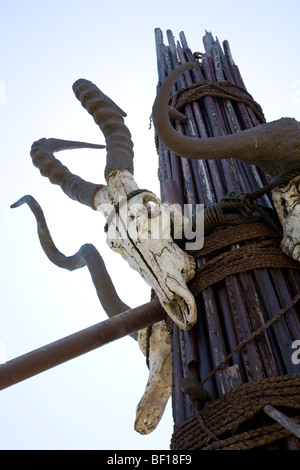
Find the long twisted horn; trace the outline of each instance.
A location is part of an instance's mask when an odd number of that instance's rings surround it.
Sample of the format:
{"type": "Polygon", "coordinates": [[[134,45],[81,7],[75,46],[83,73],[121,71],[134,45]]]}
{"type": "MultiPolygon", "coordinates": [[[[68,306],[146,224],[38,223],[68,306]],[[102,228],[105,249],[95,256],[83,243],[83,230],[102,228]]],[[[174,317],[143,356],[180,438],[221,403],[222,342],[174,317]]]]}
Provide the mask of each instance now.
{"type": "Polygon", "coordinates": [[[50,261],[59,267],[72,271],[79,269],[83,267],[87,266],[89,270],[100,301],[105,311],[109,317],[130,309],[130,307],[120,300],[116,292],[115,288],[107,271],[103,260],[100,254],[94,246],[90,244],[86,244],[81,247],[76,254],[70,256],[66,256],[58,250],[54,243],[47,224],[43,211],[37,201],[30,195],[24,196],[10,207],[15,208],[24,204],[28,205],[35,217],[37,225],[39,239],[44,252],[50,261]]]}
{"type": "MultiPolygon", "coordinates": [[[[73,85],[73,89],[76,96],[83,105],[93,117],[97,125],[99,126],[105,137],[107,150],[107,158],[105,172],[106,181],[112,171],[124,169],[133,174],[133,144],[131,140],[131,135],[127,127],[125,126],[123,116],[127,116],[114,102],[103,93],[90,81],[83,79],[79,79],[73,85]]],[[[84,148],[92,148],[99,149],[106,146],[74,141],[69,141],[58,139],[47,139],[43,138],[33,143],[31,150],[31,155],[34,165],[38,167],[42,175],[48,177],[52,183],[60,185],[63,190],[69,197],[89,206],[96,210],[94,202],[95,195],[105,186],[88,182],[70,172],[67,167],[54,157],[55,152],[67,149],[84,148]]]]}
{"type": "Polygon", "coordinates": [[[284,118],[233,134],[204,139],[190,137],[177,133],[175,129],[171,124],[168,115],[168,106],[170,91],[177,78],[186,71],[200,66],[196,63],[187,63],[174,70],[166,79],[159,90],[153,106],[152,117],[156,132],[164,145],[180,156],[192,159],[218,159],[233,158],[249,164],[257,165],[273,176],[279,175],[300,166],[300,124],[293,118],[284,118]]]}
{"type": "MultiPolygon", "coordinates": [[[[100,302],[108,317],[112,317],[124,311],[130,310],[130,307],[121,300],[118,295],[102,258],[95,246],[91,244],[84,244],[74,255],[66,256],[58,250],[54,243],[51,235],[42,209],[37,201],[31,195],[26,195],[10,206],[16,208],[26,204],[28,205],[35,217],[37,224],[38,234],[42,249],[50,261],[59,267],[71,271],[79,269],[86,266],[89,271],[100,302]]],[[[129,335],[137,340],[137,332],[129,335]]]]}
{"type": "Polygon", "coordinates": [[[98,89],[96,85],[89,81],[84,79],[79,79],[73,85],[73,90],[76,96],[79,100],[84,108],[92,115],[96,123],[100,128],[104,135],[106,141],[107,155],[107,159],[105,172],[106,181],[112,171],[123,169],[127,170],[133,174],[133,145],[130,132],[124,123],[123,116],[127,115],[116,106],[114,102],[98,89]]]}
{"type": "Polygon", "coordinates": [[[47,176],[52,184],[58,184],[62,189],[70,198],[95,209],[94,202],[94,198],[96,194],[104,186],[88,182],[70,172],[68,168],[62,164],[59,160],[55,158],[53,154],[58,151],[69,149],[88,148],[94,148],[96,149],[105,148],[105,145],[100,145],[74,141],[70,141],[52,138],[48,139],[43,138],[33,143],[31,150],[31,155],[34,165],[39,168],[40,171],[43,176],[47,176]]]}

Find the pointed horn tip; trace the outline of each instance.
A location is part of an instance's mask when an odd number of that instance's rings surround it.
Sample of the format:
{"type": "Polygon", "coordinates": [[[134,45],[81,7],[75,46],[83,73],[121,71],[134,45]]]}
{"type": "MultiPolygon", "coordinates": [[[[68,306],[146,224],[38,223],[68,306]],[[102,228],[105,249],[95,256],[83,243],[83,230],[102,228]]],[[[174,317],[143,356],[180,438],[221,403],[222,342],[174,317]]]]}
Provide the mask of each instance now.
{"type": "Polygon", "coordinates": [[[19,207],[24,204],[26,203],[29,204],[30,202],[33,203],[37,204],[37,201],[32,197],[34,196],[29,195],[25,195],[19,199],[14,203],[10,205],[10,208],[15,208],[19,207]]]}
{"type": "Polygon", "coordinates": [[[16,208],[23,204],[23,200],[22,202],[21,199],[16,202],[10,205],[10,208],[16,208]]]}
{"type": "Polygon", "coordinates": [[[61,139],[51,138],[41,138],[33,143],[31,149],[33,151],[40,149],[44,149],[49,151],[52,153],[57,152],[63,150],[68,150],[85,148],[98,149],[103,149],[107,147],[102,144],[94,144],[85,142],[65,140],[61,139]]]}
{"type": "Polygon", "coordinates": [[[14,209],[15,208],[19,207],[25,203],[28,196],[23,196],[14,203],[10,205],[10,208],[14,209]]]}

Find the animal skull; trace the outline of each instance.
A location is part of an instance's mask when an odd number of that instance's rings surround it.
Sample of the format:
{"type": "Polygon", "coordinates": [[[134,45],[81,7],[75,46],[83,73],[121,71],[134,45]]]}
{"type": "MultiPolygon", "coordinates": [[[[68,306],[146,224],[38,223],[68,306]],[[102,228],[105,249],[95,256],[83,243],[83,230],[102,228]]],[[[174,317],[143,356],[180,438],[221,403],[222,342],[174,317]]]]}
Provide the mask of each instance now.
{"type": "Polygon", "coordinates": [[[121,255],[142,277],[155,291],[163,307],[174,322],[182,329],[190,329],[196,321],[196,309],[194,297],[185,285],[195,275],[195,266],[193,258],[187,255],[173,240],[171,235],[170,214],[168,205],[164,204],[152,193],[146,190],[139,190],[131,174],[122,170],[114,173],[109,179],[107,189],[98,193],[96,203],[107,219],[107,242],[111,249],[121,255]],[[112,203],[108,204],[108,198],[112,203]]]}
{"type": "MultiPolygon", "coordinates": [[[[180,328],[189,329],[196,323],[196,306],[194,298],[185,284],[195,275],[195,263],[192,257],[186,254],[174,241],[171,235],[170,219],[172,219],[168,205],[163,203],[151,192],[139,189],[133,177],[133,146],[129,130],[125,126],[123,118],[126,114],[91,82],[81,79],[74,83],[73,88],[76,96],[92,116],[105,136],[107,153],[107,158],[105,170],[106,185],[87,182],[72,173],[53,156],[55,152],[66,149],[79,148],[92,148],[99,149],[105,146],[57,139],[41,139],[32,145],[31,154],[34,165],[38,167],[42,175],[48,177],[52,183],[60,185],[62,189],[69,197],[103,213],[106,219],[107,242],[111,249],[121,255],[145,280],[155,291],[160,302],[170,317],[180,328]]],[[[164,322],[154,325],[150,341],[150,363],[149,378],[144,395],[139,404],[135,426],[137,431],[143,434],[150,432],[156,427],[163,413],[167,401],[171,393],[171,339],[164,322]]],[[[143,330],[139,336],[142,351],[145,334],[143,330]]],[[[177,229],[185,223],[183,215],[179,225],[177,212],[177,229]]]]}
{"type": "Polygon", "coordinates": [[[59,184],[68,196],[103,213],[107,220],[107,243],[114,251],[119,253],[145,280],[156,292],[163,307],[180,328],[190,329],[196,321],[196,307],[194,298],[185,284],[194,276],[195,268],[193,261],[173,240],[163,217],[163,207],[158,198],[147,190],[140,191],[133,177],[133,146],[130,133],[123,121],[124,112],[92,83],[86,80],[80,79],[72,86],[75,94],[97,123],[105,136],[107,152],[105,174],[107,185],[97,185],[85,181],[73,174],[54,157],[53,152],[65,149],[88,147],[93,148],[104,148],[102,146],[85,143],[52,139],[41,139],[33,144],[31,154],[34,163],[44,176],[48,176],[52,183],[59,184]],[[160,208],[156,217],[149,218],[150,200],[160,208]],[[164,239],[158,234],[161,229],[164,239]]]}
{"type": "MultiPolygon", "coordinates": [[[[48,177],[52,183],[58,184],[69,197],[103,213],[107,221],[107,242],[111,248],[122,256],[145,280],[155,291],[162,305],[170,317],[180,328],[190,329],[196,321],[196,308],[195,301],[186,284],[195,274],[195,262],[172,240],[169,224],[163,216],[166,208],[150,191],[139,189],[133,177],[133,146],[130,133],[124,123],[125,114],[116,104],[89,81],[80,79],[72,85],[76,96],[92,116],[105,136],[107,155],[105,171],[106,185],[87,182],[73,174],[54,157],[55,152],[66,149],[79,148],[104,148],[100,145],[54,139],[41,139],[32,145],[31,155],[34,163],[40,170],[41,174],[48,177]],[[153,201],[156,207],[155,217],[148,217],[153,201]]],[[[299,146],[299,123],[288,118],[229,136],[223,136],[212,139],[196,139],[177,134],[168,119],[168,99],[171,86],[181,73],[199,65],[188,64],[176,70],[166,80],[159,92],[153,107],[153,120],[157,133],[166,146],[186,158],[237,158],[251,164],[258,164],[271,174],[281,174],[287,169],[299,166],[300,153],[299,146]]],[[[154,325],[150,340],[150,356],[149,377],[145,392],[138,406],[135,427],[142,434],[151,432],[159,421],[171,392],[171,342],[169,333],[164,322],[154,325]]],[[[299,260],[299,228],[296,220],[299,215],[299,180],[274,193],[274,202],[277,206],[285,230],[284,249],[299,260]],[[284,196],[287,202],[283,205],[284,196]]],[[[145,330],[139,333],[140,348],[145,352],[145,330]]]]}
{"type": "Polygon", "coordinates": [[[281,247],[284,253],[290,256],[297,261],[300,261],[300,175],[291,180],[288,185],[277,189],[273,191],[272,198],[281,224],[283,228],[283,238],[281,243],[281,247]]]}

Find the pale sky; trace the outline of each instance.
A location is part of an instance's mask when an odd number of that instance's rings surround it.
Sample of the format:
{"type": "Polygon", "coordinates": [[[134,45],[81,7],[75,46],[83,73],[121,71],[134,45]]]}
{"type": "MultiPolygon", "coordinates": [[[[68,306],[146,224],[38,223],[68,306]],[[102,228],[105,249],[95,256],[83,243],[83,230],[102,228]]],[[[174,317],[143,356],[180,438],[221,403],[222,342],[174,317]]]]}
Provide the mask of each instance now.
{"type": "MultiPolygon", "coordinates": [[[[300,8],[299,0],[242,2],[238,1],[174,1],[60,0],[47,1],[0,0],[0,47],[1,201],[0,257],[1,261],[0,353],[2,361],[6,361],[106,319],[98,300],[87,269],[70,272],[55,267],[43,253],[37,237],[35,221],[27,205],[13,210],[9,206],[26,193],[33,195],[41,204],[56,245],[66,255],[74,254],[85,242],[93,243],[102,254],[119,295],[125,303],[134,307],[149,301],[150,289],[117,254],[111,252],[105,242],[103,216],[67,198],[58,187],[50,184],[32,164],[29,152],[32,143],[43,136],[103,143],[104,139],[92,119],[73,95],[72,85],[79,77],[91,80],[127,112],[126,123],[132,134],[135,153],[135,177],[139,186],[158,193],[157,162],[153,130],[149,130],[149,119],[156,89],[157,77],[154,29],[160,27],[166,39],[166,30],[171,29],[177,41],[183,30],[192,51],[203,51],[202,38],[207,29],[222,42],[227,39],[248,90],[263,109],[268,122],[287,115],[300,121],[300,63],[299,56],[300,30],[299,26],[300,8]]],[[[135,409],[144,391],[148,374],[144,356],[131,338],[124,338],[2,391],[0,402],[0,449],[129,449],[168,450],[173,429],[170,401],[163,418],[156,430],[148,436],[141,436],[134,431],[135,409]]],[[[59,158],[75,173],[95,183],[104,182],[105,151],[82,151],[60,154],[59,158]]]]}

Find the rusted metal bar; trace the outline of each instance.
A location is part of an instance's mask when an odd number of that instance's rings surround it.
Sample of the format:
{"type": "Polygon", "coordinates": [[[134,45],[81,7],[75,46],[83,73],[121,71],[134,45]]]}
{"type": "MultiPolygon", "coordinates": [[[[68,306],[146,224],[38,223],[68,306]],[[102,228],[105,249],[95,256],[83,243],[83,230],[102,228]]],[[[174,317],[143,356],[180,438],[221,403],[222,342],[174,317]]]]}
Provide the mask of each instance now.
{"type": "Polygon", "coordinates": [[[300,425],[290,418],[272,406],[270,405],[266,405],[263,409],[265,413],[273,419],[278,423],[287,429],[293,434],[297,437],[300,438],[300,425]]]}
{"type": "Polygon", "coordinates": [[[148,303],[124,312],[104,321],[49,344],[0,365],[0,390],[4,389],[15,384],[63,363],[93,350],[164,319],[166,315],[158,300],[155,300],[148,303]]]}
{"type": "MultiPolygon", "coordinates": [[[[287,305],[290,301],[291,298],[286,281],[282,274],[281,270],[277,269],[271,269],[270,272],[271,278],[274,284],[277,295],[281,306],[287,305]]],[[[291,336],[292,341],[300,338],[300,328],[299,317],[295,309],[291,308],[284,318],[286,324],[291,336]]],[[[300,282],[297,286],[300,287],[300,282]]]]}
{"type": "MultiPolygon", "coordinates": [[[[208,333],[208,337],[212,359],[213,368],[217,367],[219,363],[223,362],[227,355],[226,345],[224,339],[220,321],[219,313],[213,289],[210,287],[202,292],[203,296],[208,333]]],[[[224,368],[217,373],[215,377],[219,396],[231,390],[232,386],[226,368],[224,368]]],[[[202,381],[206,377],[201,377],[202,381]]]]}
{"type": "MultiPolygon", "coordinates": [[[[188,377],[192,374],[190,374],[189,365],[188,367],[189,360],[187,348],[188,347],[186,343],[185,332],[182,330],[178,329],[178,334],[180,350],[181,362],[182,372],[179,383],[182,390],[183,392],[182,385],[182,381],[184,377],[188,377]]],[[[185,409],[185,413],[186,419],[193,415],[193,408],[190,401],[188,397],[184,395],[184,401],[183,401],[185,409]]]]}
{"type": "MultiPolygon", "coordinates": [[[[248,309],[248,320],[252,331],[255,331],[262,327],[265,322],[263,316],[261,303],[254,284],[253,278],[251,273],[244,273],[242,277],[240,277],[241,284],[244,294],[248,309]]],[[[265,332],[264,334],[257,337],[255,341],[261,357],[261,362],[264,369],[265,376],[268,377],[278,376],[279,374],[276,362],[274,358],[272,347],[270,343],[269,335],[265,332]]]]}
{"type": "MultiPolygon", "coordinates": [[[[240,341],[238,333],[236,330],[232,316],[231,305],[227,290],[225,285],[221,285],[218,289],[215,289],[215,293],[218,303],[220,310],[220,314],[224,323],[224,333],[226,340],[227,349],[228,353],[236,348],[240,341]]],[[[240,354],[235,354],[232,359],[232,363],[238,366],[241,377],[245,380],[246,374],[244,370],[244,365],[240,354]]]]}
{"type": "MultiPolygon", "coordinates": [[[[249,337],[251,333],[248,320],[247,308],[236,276],[231,276],[225,280],[226,287],[230,301],[230,309],[232,317],[232,324],[236,332],[238,341],[233,349],[240,343],[248,337],[249,337]]],[[[245,378],[255,380],[264,378],[264,373],[263,366],[261,362],[261,358],[258,353],[255,342],[249,342],[242,350],[240,354],[240,360],[242,361],[245,374],[245,378]]]]}
{"type": "MultiPolygon", "coordinates": [[[[199,370],[200,383],[202,379],[206,378],[213,369],[213,360],[210,346],[208,336],[208,328],[204,312],[204,307],[202,303],[198,299],[198,311],[199,313],[195,330],[197,345],[198,349],[199,363],[198,372],[199,370]]],[[[205,387],[211,399],[212,400],[216,399],[219,395],[217,390],[216,377],[213,375],[212,379],[205,383],[205,387]]]]}
{"type": "MultiPolygon", "coordinates": [[[[292,339],[285,322],[284,318],[280,318],[270,329],[270,332],[273,337],[274,344],[273,353],[276,354],[276,362],[280,371],[280,376],[289,373],[297,373],[299,370],[299,366],[295,365],[291,360],[291,347],[292,339]]],[[[266,318],[268,320],[274,316],[274,312],[280,311],[281,307],[275,293],[270,279],[267,275],[266,270],[256,270],[254,274],[256,279],[262,301],[263,301],[266,318]]]]}
{"type": "Polygon", "coordinates": [[[180,344],[179,335],[179,330],[177,325],[173,324],[172,341],[172,364],[173,370],[177,373],[173,374],[172,383],[172,407],[174,423],[180,423],[184,422],[187,418],[186,413],[186,399],[183,391],[181,387],[181,383],[183,375],[182,365],[180,344]]]}

